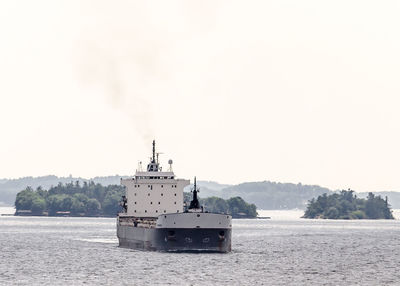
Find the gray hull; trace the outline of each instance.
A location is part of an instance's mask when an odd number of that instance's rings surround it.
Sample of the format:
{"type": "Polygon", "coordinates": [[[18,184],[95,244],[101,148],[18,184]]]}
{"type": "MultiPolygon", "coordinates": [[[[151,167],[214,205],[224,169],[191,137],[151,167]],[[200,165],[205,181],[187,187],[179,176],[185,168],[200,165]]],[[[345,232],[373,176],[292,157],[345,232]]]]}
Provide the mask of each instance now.
{"type": "Polygon", "coordinates": [[[221,252],[223,253],[231,251],[231,229],[217,228],[150,228],[119,225],[117,227],[117,234],[120,246],[129,248],[159,251],[184,252],[221,252]]]}

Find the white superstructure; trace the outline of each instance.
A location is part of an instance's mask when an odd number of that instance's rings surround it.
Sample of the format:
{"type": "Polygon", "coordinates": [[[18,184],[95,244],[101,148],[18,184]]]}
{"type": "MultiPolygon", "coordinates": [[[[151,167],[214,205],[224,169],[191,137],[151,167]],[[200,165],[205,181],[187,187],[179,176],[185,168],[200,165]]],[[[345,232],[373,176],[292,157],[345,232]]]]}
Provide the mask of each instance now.
{"type": "Polygon", "coordinates": [[[117,223],[117,235],[120,247],[164,251],[214,252],[225,253],[231,251],[232,218],[229,214],[211,213],[205,210],[201,205],[197,195],[198,191],[196,183],[196,177],[194,178],[193,197],[189,206],[183,208],[183,188],[190,184],[190,180],[176,179],[171,166],[173,160],[169,160],[170,167],[167,172],[163,172],[159,164],[155,151],[155,144],[153,140],[153,155],[145,171],[142,170],[141,163],[133,178],[120,180],[126,188],[126,193],[121,204],[124,211],[118,214],[117,223]]]}
{"type": "Polygon", "coordinates": [[[132,178],[121,180],[121,184],[126,187],[126,205],[127,209],[124,215],[128,216],[143,217],[157,217],[162,214],[173,213],[183,213],[183,191],[184,187],[190,184],[189,180],[175,178],[175,174],[171,170],[167,172],[162,172],[160,166],[159,168],[158,156],[156,161],[155,154],[155,143],[153,140],[153,156],[145,171],[137,170],[135,176],[132,178]]]}

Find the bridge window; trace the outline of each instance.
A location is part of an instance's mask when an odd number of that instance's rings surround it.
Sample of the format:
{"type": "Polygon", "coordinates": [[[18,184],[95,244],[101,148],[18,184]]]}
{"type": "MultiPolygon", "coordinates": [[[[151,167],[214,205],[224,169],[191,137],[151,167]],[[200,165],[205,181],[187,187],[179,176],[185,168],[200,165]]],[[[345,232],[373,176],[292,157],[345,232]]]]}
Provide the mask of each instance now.
{"type": "Polygon", "coordinates": [[[161,193],[161,196],[163,196],[163,193],[161,193]]]}

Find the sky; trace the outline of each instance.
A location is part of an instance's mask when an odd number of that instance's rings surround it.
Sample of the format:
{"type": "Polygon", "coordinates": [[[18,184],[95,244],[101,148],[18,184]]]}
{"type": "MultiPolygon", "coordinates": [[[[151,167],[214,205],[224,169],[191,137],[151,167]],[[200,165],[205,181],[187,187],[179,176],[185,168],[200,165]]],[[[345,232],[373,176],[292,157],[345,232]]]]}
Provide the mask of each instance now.
{"type": "Polygon", "coordinates": [[[298,1],[294,0],[262,1],[118,1],[3,0],[0,6],[0,178],[49,175],[91,177],[109,175],[133,175],[140,160],[147,164],[151,151],[151,140],[156,140],[161,162],[166,167],[168,159],[174,159],[173,169],[178,177],[214,181],[231,184],[265,180],[319,185],[334,189],[353,189],[357,191],[400,191],[400,3],[396,1],[298,1]]]}

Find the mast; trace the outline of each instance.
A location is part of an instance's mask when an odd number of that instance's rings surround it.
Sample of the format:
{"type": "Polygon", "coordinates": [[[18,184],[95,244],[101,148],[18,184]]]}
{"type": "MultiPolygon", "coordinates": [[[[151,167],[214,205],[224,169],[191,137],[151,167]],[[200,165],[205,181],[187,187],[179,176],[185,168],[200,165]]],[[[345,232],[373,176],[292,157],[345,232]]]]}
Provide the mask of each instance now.
{"type": "Polygon", "coordinates": [[[200,204],[197,197],[197,191],[196,176],[194,179],[194,183],[193,198],[190,204],[189,209],[201,209],[200,204]]]}
{"type": "Polygon", "coordinates": [[[152,157],[150,158],[150,162],[147,166],[147,171],[150,172],[157,172],[159,171],[158,154],[157,155],[157,161],[156,159],[155,144],[155,140],[153,140],[152,145],[152,157]]]}
{"type": "Polygon", "coordinates": [[[155,140],[153,140],[152,146],[153,144],[152,151],[152,163],[155,163],[155,140]]]}

